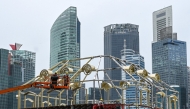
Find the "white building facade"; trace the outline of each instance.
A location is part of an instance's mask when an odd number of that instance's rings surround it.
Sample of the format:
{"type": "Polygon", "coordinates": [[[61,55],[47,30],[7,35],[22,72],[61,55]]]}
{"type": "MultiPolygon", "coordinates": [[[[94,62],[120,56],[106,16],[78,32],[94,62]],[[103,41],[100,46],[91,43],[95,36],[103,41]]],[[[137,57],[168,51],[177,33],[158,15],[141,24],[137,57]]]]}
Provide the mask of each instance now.
{"type": "Polygon", "coordinates": [[[167,27],[173,26],[172,13],[172,6],[171,6],[164,8],[157,11],[153,12],[153,42],[156,42],[160,40],[160,30],[167,27]]]}

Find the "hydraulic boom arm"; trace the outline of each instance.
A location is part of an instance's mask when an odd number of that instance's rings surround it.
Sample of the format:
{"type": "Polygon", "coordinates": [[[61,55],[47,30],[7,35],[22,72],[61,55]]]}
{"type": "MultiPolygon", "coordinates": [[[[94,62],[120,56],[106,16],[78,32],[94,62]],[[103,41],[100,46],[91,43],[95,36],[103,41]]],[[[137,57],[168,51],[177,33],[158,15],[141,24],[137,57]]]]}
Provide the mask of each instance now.
{"type": "Polygon", "coordinates": [[[5,90],[0,90],[0,94],[3,94],[15,91],[20,90],[21,90],[32,87],[33,84],[25,84],[27,85],[18,86],[10,88],[4,89],[5,90]]]}

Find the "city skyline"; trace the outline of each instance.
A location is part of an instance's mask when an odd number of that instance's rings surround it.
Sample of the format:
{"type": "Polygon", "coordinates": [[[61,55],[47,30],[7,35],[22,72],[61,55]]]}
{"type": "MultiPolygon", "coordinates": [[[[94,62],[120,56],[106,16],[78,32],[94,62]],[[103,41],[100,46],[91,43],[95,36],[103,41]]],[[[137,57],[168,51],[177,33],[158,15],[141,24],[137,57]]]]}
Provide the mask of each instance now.
{"type": "MultiPolygon", "coordinates": [[[[95,2],[92,6],[95,7],[99,6],[99,8],[93,8],[93,9],[88,6],[84,7],[85,4],[90,4],[90,2],[87,2],[84,4],[77,2],[60,2],[54,3],[56,8],[52,8],[48,13],[47,9],[53,4],[49,1],[42,9],[38,4],[43,2],[32,2],[31,5],[27,2],[23,2],[23,5],[12,2],[9,4],[8,0],[2,3],[0,12],[2,12],[2,16],[0,21],[2,30],[0,34],[1,37],[6,37],[0,43],[0,48],[9,48],[8,44],[16,41],[25,45],[22,49],[28,49],[32,51],[36,52],[36,75],[38,75],[41,70],[45,68],[49,68],[49,56],[46,54],[49,54],[49,35],[50,37],[49,31],[53,22],[61,12],[70,6],[75,6],[78,10],[78,15],[82,24],[82,28],[81,35],[82,39],[81,52],[81,57],[103,54],[103,26],[116,23],[127,23],[127,22],[139,25],[140,27],[139,33],[140,41],[140,53],[145,57],[146,69],[151,72],[152,71],[151,60],[149,57],[151,57],[151,41],[153,40],[152,25],[152,13],[156,10],[172,5],[173,9],[173,16],[175,19],[173,20],[174,28],[174,32],[177,32],[180,37],[179,40],[187,41],[187,47],[188,55],[190,51],[188,50],[190,41],[188,37],[190,35],[187,31],[189,26],[188,17],[182,17],[187,15],[189,9],[188,5],[188,1],[184,3],[164,1],[160,2],[161,3],[156,2],[158,5],[147,7],[154,2],[144,3],[143,5],[132,2],[128,2],[124,1],[120,3],[116,2],[108,3],[107,5],[103,5],[106,1],[98,3],[95,2]],[[139,8],[131,11],[127,11],[131,8],[134,9],[130,5],[139,5],[139,8]],[[121,8],[116,8],[113,12],[109,12],[113,4],[121,8]],[[29,8],[22,10],[25,6],[29,6],[29,8]],[[93,21],[97,22],[91,26],[93,21]],[[89,44],[91,51],[87,51],[89,48],[89,44]],[[11,10],[6,7],[12,7],[11,10]],[[105,15],[101,13],[108,13],[105,15]],[[108,10],[104,7],[107,6],[108,10]],[[90,40],[94,37],[93,41],[90,40]],[[37,6],[34,10],[34,6],[37,6]],[[107,18],[109,20],[103,20],[107,18]],[[14,19],[12,19],[14,14],[14,19]],[[62,6],[64,3],[65,6],[62,6]],[[17,10],[13,9],[17,8],[17,10]],[[142,8],[141,11],[139,9],[142,8]],[[13,30],[10,32],[8,31],[13,30]]],[[[187,61],[189,66],[189,61],[187,61]]]]}

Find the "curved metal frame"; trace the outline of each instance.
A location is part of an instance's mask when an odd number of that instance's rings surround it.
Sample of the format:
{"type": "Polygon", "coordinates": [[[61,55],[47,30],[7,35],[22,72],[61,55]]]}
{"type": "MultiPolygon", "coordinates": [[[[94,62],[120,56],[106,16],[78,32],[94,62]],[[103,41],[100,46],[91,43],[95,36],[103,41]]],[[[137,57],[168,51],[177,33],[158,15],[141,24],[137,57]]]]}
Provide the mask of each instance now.
{"type": "MultiPolygon", "coordinates": [[[[155,74],[156,75],[150,75],[145,69],[141,69],[139,66],[135,66],[134,64],[118,58],[112,56],[100,55],[98,56],[97,56],[82,58],[77,59],[65,60],[61,62],[49,69],[47,71],[51,72],[51,71],[59,66],[61,66],[56,72],[59,74],[64,74],[63,69],[70,68],[78,68],[78,69],[70,79],[70,84],[74,83],[75,81],[76,83],[75,78],[79,76],[81,72],[84,72],[85,76],[82,80],[81,78],[82,81],[78,81],[79,85],[78,84],[78,88],[74,89],[74,88],[72,89],[76,92],[73,95],[73,104],[75,104],[75,99],[74,99],[78,90],[80,89],[80,83],[89,82],[91,81],[94,82],[94,89],[95,87],[95,81],[98,81],[99,90],[101,88],[99,82],[102,81],[108,81],[117,92],[120,97],[119,101],[122,101],[123,104],[123,94],[120,94],[118,90],[120,87],[115,85],[113,82],[114,81],[121,81],[121,80],[111,80],[109,76],[106,72],[107,70],[111,70],[120,69],[127,75],[132,79],[130,80],[123,80],[122,81],[129,82],[131,87],[131,85],[136,87],[136,89],[138,89],[136,93],[136,100],[135,104],[131,105],[132,104],[126,104],[126,106],[134,106],[138,107],[143,106],[147,106],[152,108],[157,107],[153,105],[158,102],[153,99],[153,88],[155,88],[159,90],[157,91],[166,92],[169,91],[174,93],[172,94],[175,95],[180,93],[159,79],[159,75],[155,74]],[[115,62],[118,66],[117,68],[113,68],[99,69],[99,68],[101,61],[102,58],[108,58],[115,62]],[[83,65],[88,65],[88,69],[86,69],[83,67],[79,68],[71,65],[68,63],[76,61],[81,61],[84,60],[89,60],[83,65]],[[139,97],[138,93],[142,93],[142,90],[141,90],[143,87],[148,89],[146,90],[147,94],[147,97],[143,98],[147,100],[147,103],[142,105],[142,96],[139,97]],[[96,58],[100,58],[97,68],[94,67],[90,64],[91,60],[96,59],[96,58]],[[99,76],[97,75],[101,72],[104,73],[108,78],[110,80],[99,80],[99,76]],[[86,77],[93,73],[90,72],[95,72],[94,79],[88,80],[86,80],[86,77]],[[141,80],[138,80],[133,77],[134,74],[138,76],[141,80]],[[126,66],[130,64],[133,66],[126,66]]],[[[42,77],[44,80],[44,82],[48,81],[47,78],[51,76],[50,75],[49,73],[44,73],[34,78],[26,83],[27,84],[35,82],[41,79],[42,77]]],[[[60,92],[59,97],[60,98],[54,97],[52,98],[57,99],[55,100],[59,99],[59,104],[57,105],[61,105],[61,95],[64,90],[64,89],[60,92]]],[[[38,96],[42,96],[41,99],[43,99],[43,92],[38,96]]],[[[167,99],[168,95],[165,93],[165,97],[167,101],[167,99]]],[[[93,101],[95,101],[95,94],[94,92],[94,97],[93,101]]],[[[102,95],[100,90],[101,99],[102,99],[102,95]]],[[[127,88],[125,89],[121,89],[123,90],[127,90],[127,88]]],[[[178,100],[178,105],[179,103],[179,98],[178,100]]],[[[169,108],[167,104],[167,109],[169,108]]],[[[49,94],[48,97],[49,99],[49,94]]]]}

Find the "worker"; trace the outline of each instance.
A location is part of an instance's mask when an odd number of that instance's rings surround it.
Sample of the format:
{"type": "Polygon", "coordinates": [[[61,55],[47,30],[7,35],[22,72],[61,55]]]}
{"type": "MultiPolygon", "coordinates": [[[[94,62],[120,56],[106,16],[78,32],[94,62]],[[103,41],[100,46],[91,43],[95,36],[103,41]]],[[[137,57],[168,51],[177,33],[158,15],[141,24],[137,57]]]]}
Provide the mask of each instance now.
{"type": "Polygon", "coordinates": [[[63,81],[64,86],[66,86],[66,76],[64,74],[63,79],[64,83],[63,81]]]}
{"type": "Polygon", "coordinates": [[[69,77],[67,73],[66,75],[66,86],[68,86],[69,82],[69,77]]]}
{"type": "Polygon", "coordinates": [[[54,85],[57,86],[57,80],[60,78],[56,75],[58,74],[56,73],[52,76],[51,77],[52,84],[51,87],[52,89],[54,85]]]}

